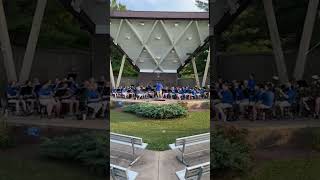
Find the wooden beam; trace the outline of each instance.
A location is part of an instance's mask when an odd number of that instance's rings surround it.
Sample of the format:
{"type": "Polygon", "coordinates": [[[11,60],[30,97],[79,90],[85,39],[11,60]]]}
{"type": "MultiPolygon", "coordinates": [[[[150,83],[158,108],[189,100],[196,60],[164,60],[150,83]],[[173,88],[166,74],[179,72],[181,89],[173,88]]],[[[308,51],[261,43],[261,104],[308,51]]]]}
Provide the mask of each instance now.
{"type": "Polygon", "coordinates": [[[113,72],[112,63],[110,58],[110,79],[112,87],[113,88],[117,87],[115,85],[115,80],[113,72]]]}
{"type": "Polygon", "coordinates": [[[200,87],[200,83],[197,69],[195,61],[195,57],[192,58],[192,63],[195,77],[196,83],[197,86],[200,87]]]}
{"type": "Polygon", "coordinates": [[[300,45],[297,59],[294,72],[294,79],[299,80],[303,79],[304,72],[305,70],[305,66],[307,59],[308,52],[311,40],[315,22],[317,13],[317,11],[319,4],[319,0],[309,0],[309,4],[306,17],[305,19],[304,28],[302,35],[301,42],[300,40],[300,45]]]}
{"type": "Polygon", "coordinates": [[[41,27],[42,21],[47,3],[47,0],[38,0],[33,20],[32,26],[27,45],[26,51],[24,57],[19,79],[20,82],[24,82],[29,79],[30,74],[32,67],[35,52],[41,27]]]}
{"type": "Polygon", "coordinates": [[[272,0],[263,0],[265,12],[268,24],[270,36],[272,41],[273,51],[275,56],[275,60],[278,74],[280,79],[280,82],[283,83],[288,82],[288,78],[286,65],[285,63],[284,56],[281,45],[281,41],[279,33],[276,19],[274,9],[272,0]]]}
{"type": "Polygon", "coordinates": [[[121,63],[120,69],[117,80],[116,88],[118,88],[120,85],[121,80],[123,71],[126,58],[126,55],[123,55],[121,63]]]}
{"type": "Polygon", "coordinates": [[[3,0],[0,0],[0,38],[1,50],[3,55],[4,61],[4,65],[6,72],[8,82],[9,81],[15,81],[17,80],[17,76],[15,66],[10,39],[7,26],[6,18],[3,5],[3,0]]]}
{"type": "Polygon", "coordinates": [[[202,87],[205,87],[206,82],[208,74],[208,72],[210,64],[210,48],[209,50],[206,63],[205,69],[202,81],[202,87]]]}

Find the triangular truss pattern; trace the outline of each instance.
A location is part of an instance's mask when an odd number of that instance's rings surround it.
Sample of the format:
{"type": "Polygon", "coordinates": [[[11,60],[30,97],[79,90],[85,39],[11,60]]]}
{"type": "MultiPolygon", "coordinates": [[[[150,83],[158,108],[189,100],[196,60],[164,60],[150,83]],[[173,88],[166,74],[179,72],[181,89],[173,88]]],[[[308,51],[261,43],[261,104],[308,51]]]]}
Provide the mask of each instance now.
{"type": "Polygon", "coordinates": [[[120,46],[122,49],[140,70],[140,72],[174,73],[176,73],[179,67],[185,64],[185,62],[196,49],[200,46],[202,46],[209,35],[209,31],[208,20],[163,20],[159,19],[155,20],[137,19],[111,19],[110,32],[115,44],[120,46]]]}

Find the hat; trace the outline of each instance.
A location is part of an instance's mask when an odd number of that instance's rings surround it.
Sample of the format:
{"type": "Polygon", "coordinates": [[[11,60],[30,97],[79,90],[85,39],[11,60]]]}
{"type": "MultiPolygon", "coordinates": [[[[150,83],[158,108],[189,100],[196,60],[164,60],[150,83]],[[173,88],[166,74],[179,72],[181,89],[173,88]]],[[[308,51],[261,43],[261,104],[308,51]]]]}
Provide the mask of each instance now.
{"type": "Polygon", "coordinates": [[[319,79],[319,76],[318,75],[314,75],[313,74],[312,79],[317,80],[319,79]]]}
{"type": "Polygon", "coordinates": [[[279,77],[277,76],[273,76],[272,79],[275,80],[279,80],[279,77]]]}

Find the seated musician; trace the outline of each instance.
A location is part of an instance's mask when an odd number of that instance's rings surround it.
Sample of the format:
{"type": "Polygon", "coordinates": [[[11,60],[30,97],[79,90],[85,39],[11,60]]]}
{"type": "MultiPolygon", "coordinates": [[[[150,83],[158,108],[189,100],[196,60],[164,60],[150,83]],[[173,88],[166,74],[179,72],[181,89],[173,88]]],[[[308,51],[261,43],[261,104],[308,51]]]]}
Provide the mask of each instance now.
{"type": "Polygon", "coordinates": [[[181,100],[182,100],[184,92],[182,88],[177,88],[176,99],[181,100]]]}
{"type": "Polygon", "coordinates": [[[232,108],[234,106],[232,106],[234,102],[234,98],[232,93],[226,83],[222,85],[222,89],[218,94],[221,100],[221,102],[215,105],[215,108],[217,112],[221,115],[221,119],[224,121],[228,120],[227,119],[227,117],[224,111],[224,109],[228,108],[232,108]]]}
{"type": "Polygon", "coordinates": [[[18,85],[17,85],[16,81],[12,81],[8,86],[6,90],[6,94],[8,103],[10,103],[15,104],[16,112],[16,114],[20,114],[21,113],[20,104],[22,105],[22,111],[25,112],[27,111],[27,109],[25,101],[21,98],[20,94],[20,90],[18,85]]]}
{"type": "Polygon", "coordinates": [[[253,120],[256,120],[257,118],[257,114],[258,110],[269,109],[271,109],[273,105],[274,101],[274,94],[271,89],[272,87],[271,83],[266,85],[260,85],[260,92],[257,97],[258,98],[256,103],[253,107],[253,120]]]}
{"type": "Polygon", "coordinates": [[[91,116],[92,119],[95,119],[97,114],[101,109],[103,105],[101,101],[102,100],[99,93],[97,89],[97,84],[94,84],[90,83],[90,84],[87,91],[87,106],[92,109],[93,109],[93,112],[91,116]]]}
{"type": "Polygon", "coordinates": [[[320,79],[318,75],[314,75],[312,78],[313,78],[313,81],[311,87],[311,95],[315,105],[314,108],[315,109],[314,112],[314,116],[317,120],[319,118],[320,108],[320,79]]]}
{"type": "Polygon", "coordinates": [[[61,105],[60,101],[54,98],[54,92],[51,85],[52,84],[51,81],[47,81],[40,89],[38,93],[39,99],[40,104],[44,106],[46,106],[47,111],[49,119],[50,117],[51,119],[53,111],[55,108],[55,110],[57,117],[60,117],[61,105]]]}
{"type": "Polygon", "coordinates": [[[37,100],[36,102],[35,88],[32,83],[31,81],[27,81],[25,85],[21,87],[21,89],[20,94],[23,99],[26,103],[27,107],[28,108],[30,113],[33,113],[36,106],[37,100]]]}
{"type": "Polygon", "coordinates": [[[102,109],[104,114],[106,115],[108,108],[109,102],[110,90],[109,83],[108,85],[107,81],[105,81],[104,84],[103,88],[101,92],[102,103],[103,107],[102,109]]]}
{"type": "Polygon", "coordinates": [[[167,87],[166,86],[163,90],[163,98],[168,98],[169,96],[169,88],[167,87]]]}
{"type": "Polygon", "coordinates": [[[238,82],[236,82],[235,85],[235,90],[234,88],[235,94],[235,99],[237,104],[239,105],[240,113],[244,113],[245,109],[249,104],[249,96],[246,90],[243,85],[238,82]]]}
{"type": "Polygon", "coordinates": [[[71,116],[79,113],[79,100],[76,99],[76,91],[75,87],[73,87],[66,82],[64,82],[63,84],[62,82],[62,87],[60,87],[57,89],[55,94],[58,99],[60,100],[61,104],[66,104],[69,106],[69,110],[68,114],[71,116]]]}
{"type": "Polygon", "coordinates": [[[288,84],[287,82],[286,87],[279,88],[275,88],[276,93],[276,99],[275,106],[280,109],[281,116],[285,115],[284,114],[284,108],[290,107],[295,101],[296,96],[296,92],[295,91],[289,82],[288,84]]]}
{"type": "Polygon", "coordinates": [[[121,90],[121,96],[125,98],[129,98],[129,95],[128,90],[125,86],[124,88],[120,88],[121,90]]]}
{"type": "Polygon", "coordinates": [[[170,92],[168,96],[171,98],[169,99],[172,99],[176,98],[176,93],[178,93],[176,88],[175,87],[171,87],[170,90],[170,92]]]}
{"type": "Polygon", "coordinates": [[[136,89],[136,99],[141,99],[146,97],[146,95],[143,91],[143,90],[139,85],[136,89]]]}

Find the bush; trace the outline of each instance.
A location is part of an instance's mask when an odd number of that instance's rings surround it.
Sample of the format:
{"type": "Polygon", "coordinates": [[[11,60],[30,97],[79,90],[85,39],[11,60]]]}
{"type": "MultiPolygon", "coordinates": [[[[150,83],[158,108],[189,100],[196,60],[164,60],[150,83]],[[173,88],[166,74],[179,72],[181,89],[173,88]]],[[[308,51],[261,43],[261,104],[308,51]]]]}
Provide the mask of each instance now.
{"type": "Polygon", "coordinates": [[[96,172],[105,172],[107,167],[108,159],[107,155],[108,141],[108,137],[104,134],[88,133],[86,134],[76,135],[68,137],[59,137],[51,139],[47,138],[43,142],[40,147],[40,151],[41,155],[50,158],[60,160],[64,160],[78,162],[88,167],[96,172]]]}
{"type": "Polygon", "coordinates": [[[211,169],[218,170],[217,172],[236,171],[245,172],[251,165],[252,161],[251,152],[251,148],[249,144],[246,139],[248,132],[244,130],[240,130],[233,127],[226,127],[222,126],[214,129],[214,130],[211,134],[211,148],[212,146],[211,153],[211,169]]]}
{"type": "Polygon", "coordinates": [[[124,112],[133,113],[139,116],[155,119],[169,119],[181,117],[187,115],[187,110],[181,106],[177,104],[165,104],[161,105],[146,103],[142,103],[138,104],[134,104],[124,107],[124,112]]]}
{"type": "Polygon", "coordinates": [[[15,144],[13,139],[10,135],[10,130],[8,126],[5,121],[0,119],[0,149],[4,149],[9,148],[14,146],[14,144],[15,144]]]}
{"type": "Polygon", "coordinates": [[[320,128],[311,128],[310,127],[301,129],[295,131],[292,138],[291,137],[291,142],[296,145],[297,148],[306,148],[311,149],[316,151],[320,151],[320,128]]]}

